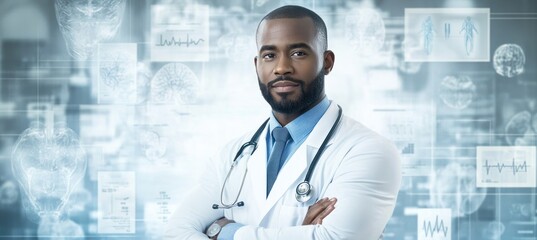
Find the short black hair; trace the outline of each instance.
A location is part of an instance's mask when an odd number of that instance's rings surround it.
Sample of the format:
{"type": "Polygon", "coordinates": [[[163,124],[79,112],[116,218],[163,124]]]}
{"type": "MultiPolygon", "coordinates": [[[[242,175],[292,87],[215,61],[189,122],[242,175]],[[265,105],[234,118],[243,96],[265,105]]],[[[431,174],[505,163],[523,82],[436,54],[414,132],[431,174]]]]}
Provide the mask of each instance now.
{"type": "Polygon", "coordinates": [[[323,20],[319,15],[312,11],[306,8],[300,6],[292,5],[287,5],[276,9],[272,11],[262,18],[258,25],[256,32],[256,39],[258,34],[260,24],[265,20],[269,20],[285,18],[301,18],[306,17],[310,18],[313,22],[314,26],[316,29],[316,35],[322,44],[322,50],[326,52],[328,44],[327,41],[327,29],[325,24],[323,20]]]}

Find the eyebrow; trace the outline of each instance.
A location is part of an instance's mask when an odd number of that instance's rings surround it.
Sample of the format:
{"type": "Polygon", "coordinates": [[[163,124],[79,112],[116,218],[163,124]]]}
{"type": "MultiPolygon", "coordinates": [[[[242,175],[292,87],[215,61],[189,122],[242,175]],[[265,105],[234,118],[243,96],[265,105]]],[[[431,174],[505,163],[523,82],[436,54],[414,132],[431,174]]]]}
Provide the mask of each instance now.
{"type": "MultiPolygon", "coordinates": [[[[288,45],[287,49],[306,48],[304,49],[312,50],[312,49],[308,44],[304,43],[294,43],[289,45],[288,45]]],[[[276,50],[278,48],[274,45],[262,45],[259,51],[260,52],[272,50],[276,50]]]]}

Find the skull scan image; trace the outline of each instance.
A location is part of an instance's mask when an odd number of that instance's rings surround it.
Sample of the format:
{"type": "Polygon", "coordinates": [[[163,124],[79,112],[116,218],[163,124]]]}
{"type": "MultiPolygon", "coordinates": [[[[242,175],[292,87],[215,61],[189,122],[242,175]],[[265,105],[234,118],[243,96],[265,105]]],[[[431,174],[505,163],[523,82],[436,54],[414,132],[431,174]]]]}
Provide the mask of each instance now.
{"type": "Polygon", "coordinates": [[[121,23],[125,7],[125,0],[55,0],[56,15],[58,23],[66,44],[69,54],[74,58],[80,60],[85,60],[91,56],[99,42],[110,39],[114,37],[121,23]]]}
{"type": "Polygon", "coordinates": [[[13,149],[12,156],[12,168],[14,176],[16,177],[24,191],[28,207],[24,209],[31,214],[37,214],[40,218],[49,217],[53,217],[57,218],[61,215],[73,189],[84,176],[86,168],[86,155],[84,150],[81,146],[78,137],[74,131],[62,125],[57,125],[53,129],[49,129],[42,126],[33,126],[25,130],[20,136],[13,149]]]}

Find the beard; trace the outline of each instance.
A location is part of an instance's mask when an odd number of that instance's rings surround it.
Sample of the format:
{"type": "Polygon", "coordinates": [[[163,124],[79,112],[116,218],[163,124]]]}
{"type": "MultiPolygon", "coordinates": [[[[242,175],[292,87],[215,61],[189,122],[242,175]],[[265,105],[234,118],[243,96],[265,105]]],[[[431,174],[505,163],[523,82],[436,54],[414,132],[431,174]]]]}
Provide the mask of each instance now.
{"type": "Polygon", "coordinates": [[[313,80],[309,86],[306,86],[305,81],[283,76],[275,79],[267,83],[267,85],[262,84],[258,74],[258,83],[262,94],[265,100],[267,101],[274,111],[286,114],[293,114],[305,112],[311,108],[313,104],[318,102],[324,95],[324,75],[322,69],[313,80]],[[283,80],[290,81],[299,85],[300,87],[300,94],[297,99],[290,99],[288,94],[281,94],[281,101],[276,101],[269,91],[273,84],[283,80]]]}

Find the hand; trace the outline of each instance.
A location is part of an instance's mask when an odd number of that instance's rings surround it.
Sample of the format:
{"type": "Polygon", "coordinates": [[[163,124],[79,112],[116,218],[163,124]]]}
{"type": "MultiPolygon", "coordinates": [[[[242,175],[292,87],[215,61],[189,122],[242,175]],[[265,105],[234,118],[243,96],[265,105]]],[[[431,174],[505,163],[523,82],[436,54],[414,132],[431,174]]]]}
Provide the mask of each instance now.
{"type": "Polygon", "coordinates": [[[311,225],[322,224],[322,220],[332,212],[335,208],[335,204],[338,200],[335,198],[327,199],[329,198],[324,198],[311,205],[308,209],[308,211],[305,217],[302,225],[311,225]]]}

